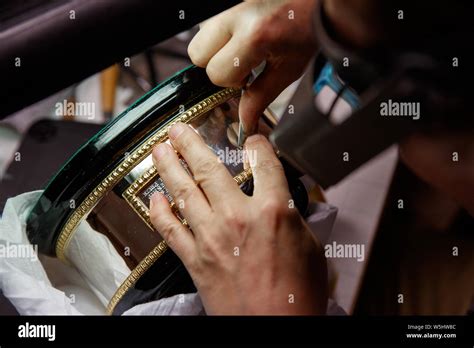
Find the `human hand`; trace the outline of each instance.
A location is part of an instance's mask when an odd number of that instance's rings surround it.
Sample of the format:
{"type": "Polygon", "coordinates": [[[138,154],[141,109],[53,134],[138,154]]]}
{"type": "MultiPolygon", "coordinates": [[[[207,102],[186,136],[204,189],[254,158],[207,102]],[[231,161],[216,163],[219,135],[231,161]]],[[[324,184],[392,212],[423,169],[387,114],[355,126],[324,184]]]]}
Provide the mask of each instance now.
{"type": "Polygon", "coordinates": [[[169,246],[183,262],[193,280],[208,314],[325,314],[327,302],[327,269],[322,247],[309,230],[296,208],[292,208],[290,202],[291,198],[282,165],[276,156],[270,143],[261,135],[250,136],[245,144],[245,150],[254,154],[250,163],[254,179],[254,191],[251,197],[244,194],[225,167],[192,129],[184,124],[177,124],[170,129],[169,137],[173,146],[184,158],[194,176],[194,180],[180,164],[178,156],[170,145],[163,143],[153,149],[153,158],[157,170],[192,231],[181,224],[170,208],[168,201],[160,192],[151,197],[150,219],[169,246]]]}
{"type": "Polygon", "coordinates": [[[300,77],[309,61],[316,51],[316,46],[312,20],[315,10],[316,0],[255,0],[242,3],[206,21],[189,45],[188,54],[195,65],[206,68],[207,74],[214,84],[225,87],[244,87],[252,70],[266,60],[265,70],[259,76],[244,92],[241,98],[239,107],[240,117],[247,135],[254,133],[258,119],[269,104],[291,83],[300,77]]]}

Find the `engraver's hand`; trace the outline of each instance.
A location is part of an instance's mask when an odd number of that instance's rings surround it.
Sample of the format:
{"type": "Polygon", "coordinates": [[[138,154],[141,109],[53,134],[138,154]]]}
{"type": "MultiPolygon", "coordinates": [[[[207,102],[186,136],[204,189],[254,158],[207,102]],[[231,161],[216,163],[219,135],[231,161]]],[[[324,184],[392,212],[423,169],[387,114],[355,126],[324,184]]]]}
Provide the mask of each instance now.
{"type": "Polygon", "coordinates": [[[206,21],[189,45],[188,54],[195,65],[206,68],[209,77],[214,84],[225,87],[241,87],[245,85],[252,70],[266,60],[265,70],[243,94],[240,103],[239,112],[246,134],[253,134],[258,119],[267,106],[292,82],[299,78],[310,59],[317,52],[312,23],[316,0],[254,0],[242,3],[206,21]]]}
{"type": "Polygon", "coordinates": [[[184,124],[177,124],[168,132],[172,145],[184,158],[192,171],[195,180],[183,169],[173,148],[164,142],[153,149],[153,157],[156,168],[192,231],[182,225],[170,209],[167,199],[159,193],[152,197],[150,211],[151,221],[174,252],[180,257],[195,283],[208,314],[325,314],[327,301],[327,272],[323,249],[315,239],[296,209],[290,202],[291,198],[283,169],[270,144],[263,136],[255,135],[247,139],[246,150],[254,155],[248,157],[256,160],[250,162],[254,177],[254,192],[251,198],[242,192],[225,167],[192,129],[184,124]]]}

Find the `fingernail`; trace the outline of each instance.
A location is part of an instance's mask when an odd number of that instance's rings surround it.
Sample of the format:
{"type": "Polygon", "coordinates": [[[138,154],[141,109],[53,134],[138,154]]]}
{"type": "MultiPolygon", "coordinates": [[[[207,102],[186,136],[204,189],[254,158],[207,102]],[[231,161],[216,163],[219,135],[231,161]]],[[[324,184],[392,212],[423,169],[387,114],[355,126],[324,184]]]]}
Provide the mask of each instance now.
{"type": "Polygon", "coordinates": [[[250,144],[256,142],[260,140],[263,140],[261,139],[265,137],[264,136],[260,134],[256,134],[252,135],[246,139],[246,144],[250,144]]]}
{"type": "Polygon", "coordinates": [[[153,151],[153,159],[158,160],[159,160],[164,157],[168,150],[168,145],[164,143],[157,145],[153,151]]]}
{"type": "Polygon", "coordinates": [[[153,208],[154,203],[153,202],[153,198],[155,194],[151,196],[150,198],[149,207],[150,212],[153,208]]]}
{"type": "Polygon", "coordinates": [[[161,192],[155,192],[150,198],[150,210],[152,209],[155,204],[158,200],[162,199],[163,195],[161,192]]]}
{"type": "Polygon", "coordinates": [[[173,140],[177,138],[185,129],[187,126],[184,124],[180,122],[178,122],[170,128],[168,132],[169,138],[173,140]]]}

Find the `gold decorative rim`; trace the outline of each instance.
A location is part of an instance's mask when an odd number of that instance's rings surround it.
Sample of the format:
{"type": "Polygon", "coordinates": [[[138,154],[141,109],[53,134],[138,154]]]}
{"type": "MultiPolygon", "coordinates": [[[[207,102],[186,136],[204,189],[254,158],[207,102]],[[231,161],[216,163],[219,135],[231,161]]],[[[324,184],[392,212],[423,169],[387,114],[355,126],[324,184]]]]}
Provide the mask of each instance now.
{"type": "Polygon", "coordinates": [[[157,171],[154,165],[153,165],[143,174],[138,178],[124,191],[122,195],[124,199],[128,202],[133,209],[152,230],[154,229],[150,220],[149,216],[149,212],[147,208],[143,203],[136,195],[140,190],[158,175],[157,171]]]}
{"type": "MultiPolygon", "coordinates": [[[[135,284],[141,277],[167,249],[167,245],[165,241],[162,241],[134,268],[130,274],[120,286],[112,297],[107,307],[107,313],[112,314],[115,307],[129,289],[135,285],[135,284]]],[[[134,182],[130,187],[130,197],[135,197],[132,201],[139,200],[133,195],[151,180],[150,173],[157,173],[154,166],[134,182]],[[148,173],[147,179],[144,177],[148,173]]],[[[240,185],[248,181],[252,176],[251,168],[248,168],[243,171],[234,177],[234,179],[238,185],[240,185]]],[[[148,211],[146,207],[142,210],[144,204],[138,203],[139,205],[138,209],[143,212],[143,216],[138,210],[137,212],[142,218],[152,229],[148,211]]]]}
{"type": "Polygon", "coordinates": [[[241,93],[239,89],[231,88],[226,88],[204,99],[170,121],[153,135],[143,144],[130,155],[112,172],[92,191],[67,220],[60,233],[55,248],[56,254],[59,259],[67,263],[65,252],[75,230],[86,214],[90,212],[98,202],[113,186],[133,169],[137,164],[150,154],[154,145],[167,139],[167,134],[169,127],[178,122],[188,123],[206,112],[211,110],[218,105],[233,97],[238,97],[241,93]]]}
{"type": "Polygon", "coordinates": [[[107,314],[111,315],[115,307],[129,289],[135,285],[135,284],[141,277],[153,264],[167,249],[166,242],[162,241],[143,259],[139,263],[132,271],[129,275],[116,291],[109,302],[106,310],[107,314]]]}

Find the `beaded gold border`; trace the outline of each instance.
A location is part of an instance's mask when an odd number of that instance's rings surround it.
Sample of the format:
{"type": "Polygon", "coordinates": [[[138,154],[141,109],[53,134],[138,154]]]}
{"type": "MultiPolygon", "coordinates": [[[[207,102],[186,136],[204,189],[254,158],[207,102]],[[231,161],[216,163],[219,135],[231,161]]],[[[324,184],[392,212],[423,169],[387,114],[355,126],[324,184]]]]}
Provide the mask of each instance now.
{"type": "Polygon", "coordinates": [[[129,204],[133,209],[152,230],[153,227],[149,217],[149,209],[143,204],[142,200],[137,197],[137,193],[141,190],[152,180],[158,175],[157,171],[155,167],[156,166],[152,166],[147,170],[137,179],[123,192],[122,196],[129,204]]]}
{"type": "Polygon", "coordinates": [[[135,284],[140,278],[167,249],[167,244],[163,241],[154,247],[152,251],[143,259],[138,264],[127,277],[125,280],[116,291],[109,302],[106,310],[107,314],[111,315],[115,307],[129,289],[135,285],[135,284]]]}
{"type": "Polygon", "coordinates": [[[67,263],[65,252],[69,244],[75,230],[87,213],[89,213],[98,202],[114,185],[126,175],[141,161],[150,154],[154,145],[166,140],[169,127],[178,122],[188,123],[213,108],[231,98],[240,96],[240,90],[233,88],[226,88],[204,99],[193,106],[183,113],[174,118],[161,128],[142,145],[134,151],[112,172],[97,186],[70,216],[60,232],[55,248],[57,257],[67,263]]]}

